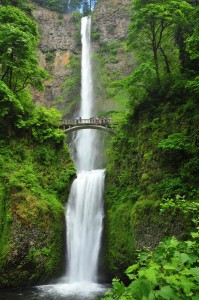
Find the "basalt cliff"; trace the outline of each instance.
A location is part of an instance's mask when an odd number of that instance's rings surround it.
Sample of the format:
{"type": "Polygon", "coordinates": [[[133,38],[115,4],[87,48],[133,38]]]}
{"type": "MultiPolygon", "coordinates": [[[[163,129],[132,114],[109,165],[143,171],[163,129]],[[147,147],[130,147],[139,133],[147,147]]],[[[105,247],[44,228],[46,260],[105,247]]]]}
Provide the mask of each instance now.
{"type": "MultiPolygon", "coordinates": [[[[56,106],[63,112],[64,116],[74,116],[79,104],[80,97],[81,75],[81,36],[80,32],[81,15],[77,12],[62,15],[40,7],[35,7],[33,14],[38,24],[41,37],[39,47],[38,54],[40,65],[46,69],[50,75],[50,79],[45,82],[45,92],[37,92],[33,91],[34,101],[45,106],[56,106]]],[[[109,73],[113,79],[119,78],[132,70],[133,62],[132,57],[126,53],[122,44],[125,40],[127,35],[130,18],[130,0],[119,1],[111,0],[107,2],[102,2],[97,5],[92,17],[92,36],[93,62],[93,72],[95,79],[95,95],[99,104],[98,111],[106,111],[120,108],[113,96],[108,95],[108,82],[105,77],[109,77],[109,73]],[[101,72],[100,78],[99,71],[101,72]]]]}

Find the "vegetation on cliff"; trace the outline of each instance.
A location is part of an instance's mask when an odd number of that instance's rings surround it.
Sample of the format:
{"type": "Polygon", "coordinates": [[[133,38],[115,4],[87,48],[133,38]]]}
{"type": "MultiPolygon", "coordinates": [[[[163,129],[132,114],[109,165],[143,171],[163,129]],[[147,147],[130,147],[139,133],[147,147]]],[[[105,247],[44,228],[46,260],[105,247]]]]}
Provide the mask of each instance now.
{"type": "Polygon", "coordinates": [[[121,277],[121,271],[136,260],[137,255],[135,250],[142,250],[148,246],[151,252],[155,247],[153,254],[149,252],[143,261],[144,254],[140,254],[137,264],[131,267],[128,272],[133,282],[126,291],[124,286],[116,281],[114,285],[115,289],[107,299],[153,299],[189,299],[198,295],[197,284],[198,272],[196,268],[198,256],[197,240],[198,236],[198,198],[199,194],[198,185],[199,176],[198,127],[199,116],[198,51],[198,3],[189,1],[149,1],[133,0],[131,23],[129,30],[128,47],[135,55],[137,67],[132,74],[121,81],[112,83],[130,96],[129,114],[122,118],[117,132],[117,136],[112,139],[110,147],[107,152],[108,160],[106,183],[106,246],[105,259],[109,274],[121,277]],[[164,261],[171,262],[171,268],[165,267],[161,259],[166,248],[171,249],[164,261]],[[191,257],[184,261],[180,258],[190,254],[191,257]],[[157,246],[166,236],[170,239],[157,246]],[[181,241],[169,238],[173,235],[181,241]],[[183,273],[183,267],[189,269],[183,273]],[[191,237],[189,232],[196,232],[191,237]],[[146,294],[141,293],[145,288],[146,294]]]}
{"type": "Polygon", "coordinates": [[[0,179],[0,286],[14,286],[27,285],[39,282],[43,282],[61,272],[61,264],[63,256],[63,244],[65,227],[63,203],[67,197],[71,180],[75,173],[74,167],[69,155],[69,151],[64,142],[65,136],[59,127],[61,115],[54,107],[49,110],[43,107],[36,107],[32,100],[28,90],[29,86],[40,89],[42,88],[42,80],[47,77],[46,72],[38,67],[36,56],[36,48],[38,40],[38,33],[36,24],[20,10],[11,6],[1,6],[0,11],[0,64],[1,73],[0,84],[0,101],[1,105],[0,116],[0,164],[1,168],[0,179]]]}
{"type": "MultiPolygon", "coordinates": [[[[133,0],[132,14],[128,42],[123,39],[115,41],[100,41],[100,35],[96,28],[92,33],[93,40],[100,42],[98,52],[94,58],[98,69],[96,76],[98,102],[104,99],[111,99],[110,108],[124,111],[127,103],[129,110],[128,115],[121,113],[115,114],[120,123],[117,130],[117,134],[110,143],[107,156],[105,242],[105,264],[110,277],[117,276],[121,278],[123,271],[130,265],[126,272],[131,282],[127,288],[118,280],[114,280],[113,291],[107,295],[107,299],[196,299],[198,295],[198,270],[197,266],[198,252],[198,186],[199,174],[198,129],[199,111],[198,48],[198,1],[161,0],[133,0]],[[128,70],[118,70],[124,58],[129,59],[128,70]],[[136,66],[135,70],[129,75],[129,69],[136,66]]],[[[68,192],[70,180],[75,171],[64,141],[65,136],[59,128],[61,115],[53,108],[49,111],[42,107],[36,107],[31,100],[27,87],[42,89],[42,82],[48,75],[39,67],[36,57],[36,49],[39,37],[37,27],[34,22],[18,9],[6,5],[16,5],[30,14],[30,9],[23,0],[4,0],[0,9],[0,66],[1,70],[0,91],[1,108],[0,113],[0,168],[0,286],[13,286],[43,282],[59,273],[61,269],[60,263],[63,249],[64,223],[63,203],[68,192]]],[[[71,76],[62,85],[67,99],[73,99],[72,107],[76,105],[79,94],[78,86],[80,82],[79,72],[80,64],[79,55],[74,55],[70,61],[71,76]]],[[[41,1],[36,2],[60,12],[64,12],[66,1],[41,1]]],[[[80,13],[72,15],[74,23],[80,19],[80,13]]],[[[101,106],[101,113],[107,113],[109,108],[101,106]]],[[[108,31],[112,32],[113,28],[109,23],[108,31]]],[[[66,115],[71,110],[67,106],[66,115]]]]}
{"type": "Polygon", "coordinates": [[[86,15],[90,14],[91,12],[94,8],[98,0],[36,0],[32,1],[35,2],[39,5],[43,7],[45,7],[51,10],[56,11],[60,13],[71,13],[69,12],[80,10],[86,15]]]}

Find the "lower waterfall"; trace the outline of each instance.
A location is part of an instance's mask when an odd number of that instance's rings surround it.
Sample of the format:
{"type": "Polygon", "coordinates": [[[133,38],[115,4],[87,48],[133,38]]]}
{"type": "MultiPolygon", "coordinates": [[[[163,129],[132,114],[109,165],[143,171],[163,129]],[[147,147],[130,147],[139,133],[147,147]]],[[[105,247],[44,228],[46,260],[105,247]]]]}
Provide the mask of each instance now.
{"type": "Polygon", "coordinates": [[[73,183],[70,194],[67,210],[67,239],[68,261],[68,274],[69,282],[82,282],[80,281],[96,282],[97,278],[96,278],[100,245],[102,229],[103,211],[103,202],[104,180],[104,170],[94,170],[90,171],[81,171],[77,174],[77,178],[73,183]]]}

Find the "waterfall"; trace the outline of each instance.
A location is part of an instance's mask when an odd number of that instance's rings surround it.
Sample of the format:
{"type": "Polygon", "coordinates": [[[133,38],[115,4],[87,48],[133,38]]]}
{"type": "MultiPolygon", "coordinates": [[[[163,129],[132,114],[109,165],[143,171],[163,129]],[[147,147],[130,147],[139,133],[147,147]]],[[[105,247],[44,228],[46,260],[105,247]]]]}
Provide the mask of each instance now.
{"type": "Polygon", "coordinates": [[[95,282],[96,280],[97,266],[100,243],[102,228],[103,209],[102,205],[104,178],[104,170],[94,170],[90,171],[81,171],[72,186],[69,203],[67,211],[67,236],[68,250],[69,272],[69,278],[70,282],[82,281],[95,282]]]}
{"type": "MultiPolygon", "coordinates": [[[[78,171],[77,176],[72,185],[66,210],[66,225],[67,229],[66,233],[67,245],[67,270],[65,276],[59,279],[59,284],[40,286],[38,288],[47,299],[84,300],[94,299],[96,295],[104,293],[107,288],[103,285],[97,283],[97,272],[103,221],[103,197],[105,170],[98,167],[100,164],[100,141],[97,130],[84,129],[77,132],[72,144],[71,150],[74,162],[78,171]]],[[[81,105],[79,113],[82,118],[91,118],[94,111],[94,103],[91,66],[90,32],[91,28],[91,21],[90,17],[83,17],[81,24],[82,48],[82,64],[81,101],[81,105]]]]}
{"type": "MultiPolygon", "coordinates": [[[[103,196],[105,171],[102,169],[96,169],[96,164],[100,163],[97,161],[98,153],[98,136],[96,130],[87,129],[78,131],[74,140],[73,146],[75,150],[75,154],[74,161],[78,170],[77,176],[72,185],[67,208],[67,213],[66,217],[67,223],[67,242],[68,264],[68,278],[71,283],[84,281],[91,282],[96,282],[98,261],[102,229],[103,211],[103,196]]],[[[81,118],[88,118],[92,117],[94,109],[91,63],[90,35],[91,27],[91,17],[83,17],[81,23],[82,49],[81,94],[81,105],[79,114],[81,118]]]]}

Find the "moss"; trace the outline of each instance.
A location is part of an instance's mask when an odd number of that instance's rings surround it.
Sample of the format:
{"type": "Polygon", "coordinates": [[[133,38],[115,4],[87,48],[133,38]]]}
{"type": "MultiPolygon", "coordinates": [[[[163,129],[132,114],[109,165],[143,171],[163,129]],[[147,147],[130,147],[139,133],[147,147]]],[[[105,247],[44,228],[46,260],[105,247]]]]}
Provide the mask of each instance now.
{"type": "Polygon", "coordinates": [[[42,283],[59,275],[62,271],[62,265],[65,243],[65,210],[63,204],[67,198],[71,181],[75,173],[74,167],[69,155],[69,151],[65,144],[57,146],[47,143],[40,145],[28,142],[24,139],[12,140],[8,143],[1,142],[1,151],[4,161],[0,178],[0,194],[1,198],[0,211],[0,286],[19,286],[42,283]]]}
{"type": "Polygon", "coordinates": [[[193,230],[192,217],[189,212],[184,213],[176,207],[160,216],[160,203],[167,198],[173,198],[177,195],[185,196],[187,202],[198,201],[199,190],[197,183],[199,179],[198,166],[198,132],[197,121],[199,117],[199,107],[196,101],[190,101],[189,97],[179,100],[173,95],[172,101],[162,98],[161,102],[151,103],[144,102],[137,106],[117,128],[117,134],[111,141],[107,154],[107,170],[105,192],[107,214],[106,227],[108,238],[108,245],[105,253],[106,257],[107,268],[112,276],[119,276],[120,272],[133,263],[134,255],[134,250],[139,250],[147,247],[154,248],[164,237],[175,236],[181,239],[185,239],[188,233],[193,230]],[[173,155],[174,151],[173,147],[180,147],[177,154],[173,155]],[[169,147],[165,148],[169,143],[169,147]]]}
{"type": "MultiPolygon", "coordinates": [[[[186,229],[188,223],[185,219],[182,213],[178,212],[179,213],[160,215],[160,201],[148,200],[139,200],[134,204],[132,211],[132,223],[134,235],[135,239],[136,249],[142,249],[146,247],[151,248],[155,248],[161,240],[166,237],[175,236],[181,239],[183,238],[187,230],[186,229]]],[[[191,220],[188,222],[191,223],[191,220]]]]}
{"type": "Polygon", "coordinates": [[[106,241],[105,245],[106,249],[105,262],[106,268],[106,272],[112,277],[113,275],[118,276],[120,275],[122,270],[126,268],[132,260],[134,247],[134,242],[131,219],[131,210],[132,204],[129,202],[120,205],[114,206],[110,209],[106,210],[106,216],[105,229],[106,241]]]}
{"type": "MultiPolygon", "coordinates": [[[[71,117],[71,115],[73,115],[79,104],[80,95],[81,77],[81,59],[79,55],[77,54],[72,54],[70,57],[70,61],[67,65],[68,74],[71,76],[67,76],[65,80],[62,85],[62,96],[63,102],[60,106],[63,111],[64,118],[65,117],[71,117]]],[[[80,32],[80,30],[78,30],[78,37],[81,41],[81,35],[79,38],[80,32]]]]}

